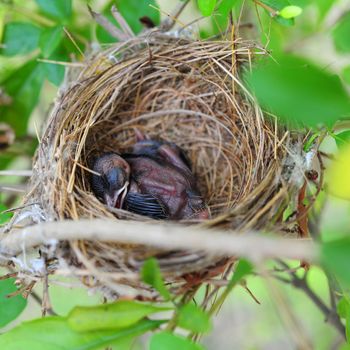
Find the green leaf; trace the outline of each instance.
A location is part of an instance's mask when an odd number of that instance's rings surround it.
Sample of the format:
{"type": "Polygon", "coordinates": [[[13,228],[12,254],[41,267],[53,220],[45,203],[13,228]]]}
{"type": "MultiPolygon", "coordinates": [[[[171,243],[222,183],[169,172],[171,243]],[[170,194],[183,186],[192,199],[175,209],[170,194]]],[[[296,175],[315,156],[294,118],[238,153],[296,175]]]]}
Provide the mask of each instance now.
{"type": "Polygon", "coordinates": [[[121,330],[90,331],[90,332],[79,333],[74,331],[69,327],[65,318],[61,317],[48,317],[22,323],[21,325],[0,336],[0,348],[8,350],[91,350],[102,349],[109,346],[116,345],[124,344],[132,338],[136,337],[150,330],[158,328],[164,321],[143,320],[131,327],[121,330]]]}
{"type": "Polygon", "coordinates": [[[318,67],[304,59],[291,56],[279,57],[277,64],[271,60],[266,60],[262,61],[254,67],[251,73],[246,74],[246,80],[252,89],[261,105],[266,109],[288,121],[305,124],[311,126],[322,124],[332,125],[337,120],[350,115],[350,99],[338,76],[333,75],[322,68],[318,67]]]}
{"type": "Polygon", "coordinates": [[[344,297],[340,299],[337,306],[337,312],[340,318],[347,318],[350,314],[350,304],[347,298],[344,297]]]}
{"type": "Polygon", "coordinates": [[[182,328],[189,330],[196,333],[202,333],[207,332],[211,330],[211,324],[209,316],[199,307],[192,303],[190,303],[181,307],[178,312],[177,317],[177,325],[182,328]]]}
{"type": "Polygon", "coordinates": [[[348,84],[350,84],[350,65],[345,67],[344,67],[342,71],[342,76],[344,81],[348,84]]]}
{"type": "MultiPolygon", "coordinates": [[[[27,300],[22,297],[22,295],[19,295],[9,298],[6,296],[10,294],[18,290],[17,289],[14,283],[16,279],[10,278],[5,280],[0,280],[0,328],[3,327],[10,322],[17,318],[25,308],[27,304],[27,300]]],[[[0,347],[0,348],[4,349],[6,348],[0,347]]]]}
{"type": "Polygon", "coordinates": [[[141,18],[145,16],[149,17],[156,26],[160,23],[160,11],[158,10],[159,6],[156,0],[142,0],[144,1],[136,0],[117,0],[117,7],[121,14],[125,19],[135,34],[139,33],[144,27],[139,20],[141,18]]]}
{"type": "Polygon", "coordinates": [[[282,16],[278,15],[276,16],[274,16],[273,19],[278,23],[284,26],[293,26],[295,23],[294,18],[283,18],[282,16]]]}
{"type": "Polygon", "coordinates": [[[145,262],[141,270],[141,274],[143,281],[150,285],[154,288],[162,295],[165,300],[169,300],[171,298],[171,294],[165,286],[164,282],[162,278],[161,273],[158,262],[155,258],[151,258],[146,261],[145,262]]]}
{"type": "Polygon", "coordinates": [[[346,130],[333,136],[335,140],[338,147],[339,148],[350,144],[350,130],[346,130]]]}
{"type": "Polygon", "coordinates": [[[319,15],[319,19],[321,22],[326,15],[335,2],[335,0],[318,0],[314,2],[316,3],[315,4],[318,8],[319,15]]]}
{"type": "Polygon", "coordinates": [[[95,330],[119,329],[128,327],[136,323],[148,315],[163,311],[169,310],[172,308],[161,307],[149,304],[128,300],[121,300],[114,303],[88,307],[75,307],[69,314],[67,318],[68,325],[75,331],[83,332],[95,330]]]}
{"type": "Polygon", "coordinates": [[[344,237],[339,239],[328,242],[323,243],[321,247],[321,261],[324,266],[337,276],[336,277],[347,287],[350,287],[350,276],[349,272],[350,258],[350,237],[344,237]]]}
{"type": "Polygon", "coordinates": [[[57,63],[60,62],[64,62],[68,61],[68,57],[67,53],[63,51],[64,50],[60,47],[59,46],[60,51],[57,51],[52,54],[48,57],[48,60],[53,62],[41,62],[43,69],[45,73],[45,77],[53,84],[58,87],[64,79],[65,67],[63,64],[57,63]]]}
{"type": "Polygon", "coordinates": [[[202,29],[204,36],[202,37],[207,38],[211,36],[216,35],[226,30],[226,29],[228,25],[229,17],[229,13],[233,10],[237,9],[239,6],[242,0],[224,0],[220,2],[219,3],[217,9],[213,15],[211,16],[211,20],[213,28],[213,32],[207,33],[202,29]]]}
{"type": "MultiPolygon", "coordinates": [[[[2,225],[9,221],[9,220],[12,216],[12,214],[8,212],[7,213],[3,213],[3,211],[7,210],[9,208],[6,208],[1,202],[0,205],[0,225],[2,225]]],[[[1,319],[0,317],[0,321],[1,323],[1,319]]],[[[0,168],[1,170],[1,166],[0,168]]]]}
{"type": "Polygon", "coordinates": [[[188,350],[204,350],[204,347],[199,344],[195,344],[188,339],[177,335],[175,335],[169,332],[161,332],[153,335],[150,342],[150,350],[188,350]]]}
{"type": "Polygon", "coordinates": [[[286,19],[290,19],[298,16],[302,13],[302,9],[298,6],[286,6],[281,10],[279,11],[279,15],[284,18],[286,19]]]}
{"type": "Polygon", "coordinates": [[[45,14],[61,21],[67,20],[71,17],[72,13],[72,1],[70,0],[36,0],[37,3],[40,8],[45,14]]]}
{"type": "Polygon", "coordinates": [[[61,26],[54,26],[56,27],[48,28],[42,31],[39,42],[39,45],[42,52],[43,57],[47,58],[56,50],[60,43],[62,39],[63,27],[61,26]]]}
{"type": "Polygon", "coordinates": [[[283,11],[283,9],[289,6],[291,6],[290,5],[289,1],[285,0],[261,0],[260,2],[266,6],[262,6],[270,15],[276,22],[282,25],[286,26],[290,26],[294,25],[294,19],[292,18],[285,18],[280,15],[279,16],[279,11],[283,11]]]}
{"type": "Polygon", "coordinates": [[[224,16],[227,17],[229,13],[234,7],[237,4],[238,0],[225,0],[221,1],[218,7],[218,12],[224,16]]]}
{"type": "Polygon", "coordinates": [[[244,259],[240,259],[234,271],[233,275],[229,284],[228,283],[228,288],[235,285],[241,280],[248,275],[253,271],[253,266],[249,261],[244,259]]]}
{"type": "Polygon", "coordinates": [[[65,67],[63,65],[54,63],[42,62],[43,66],[44,66],[45,74],[46,78],[53,84],[56,86],[59,86],[63,80],[65,71],[65,67]]]}
{"type": "Polygon", "coordinates": [[[290,5],[290,2],[287,0],[260,0],[260,2],[269,7],[275,11],[279,11],[286,7],[290,5]]]}
{"type": "Polygon", "coordinates": [[[349,300],[347,297],[343,297],[338,303],[337,308],[337,312],[340,318],[344,318],[345,319],[345,323],[346,337],[348,340],[349,342],[350,336],[350,305],[349,300]]]}
{"type": "Polygon", "coordinates": [[[29,23],[15,22],[11,22],[5,26],[4,36],[3,43],[5,47],[2,51],[2,54],[6,56],[11,56],[19,54],[24,54],[30,52],[34,50],[38,47],[39,39],[42,30],[38,27],[29,23]]]}
{"type": "Polygon", "coordinates": [[[343,53],[349,53],[350,51],[350,12],[349,12],[338,22],[334,29],[332,33],[335,46],[338,52],[343,53]]]}
{"type": "Polygon", "coordinates": [[[209,16],[213,13],[217,0],[197,0],[198,6],[200,11],[203,16],[209,16]]]}
{"type": "Polygon", "coordinates": [[[42,64],[34,60],[32,60],[11,75],[3,83],[4,90],[13,100],[12,106],[4,106],[0,107],[0,115],[2,116],[2,120],[8,123],[15,131],[17,136],[25,135],[27,128],[27,123],[32,111],[37,104],[42,85],[45,77],[45,71],[42,64]]]}
{"type": "Polygon", "coordinates": [[[320,133],[318,132],[316,132],[312,134],[307,140],[304,144],[303,147],[304,152],[309,152],[309,151],[313,145],[315,140],[319,137],[320,133]]]}

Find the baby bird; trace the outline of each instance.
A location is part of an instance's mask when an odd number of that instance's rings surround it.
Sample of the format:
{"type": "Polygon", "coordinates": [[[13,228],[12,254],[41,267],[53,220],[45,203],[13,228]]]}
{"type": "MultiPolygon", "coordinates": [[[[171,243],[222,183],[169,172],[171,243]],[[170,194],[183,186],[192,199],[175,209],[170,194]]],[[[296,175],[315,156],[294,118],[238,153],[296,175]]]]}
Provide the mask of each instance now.
{"type": "Polygon", "coordinates": [[[98,198],[112,208],[122,208],[128,190],[130,173],[130,166],[125,160],[115,153],[109,152],[111,153],[106,153],[96,159],[93,165],[93,173],[91,177],[91,184],[93,191],[98,198]]]}
{"type": "Polygon", "coordinates": [[[92,175],[92,187],[97,197],[103,200],[108,206],[122,208],[134,213],[157,219],[179,220],[184,219],[209,219],[209,212],[197,188],[195,178],[191,171],[189,162],[180,148],[174,144],[166,142],[144,139],[142,140],[138,141],[134,146],[131,152],[122,156],[112,153],[105,154],[96,161],[92,169],[102,176],[92,175]]]}

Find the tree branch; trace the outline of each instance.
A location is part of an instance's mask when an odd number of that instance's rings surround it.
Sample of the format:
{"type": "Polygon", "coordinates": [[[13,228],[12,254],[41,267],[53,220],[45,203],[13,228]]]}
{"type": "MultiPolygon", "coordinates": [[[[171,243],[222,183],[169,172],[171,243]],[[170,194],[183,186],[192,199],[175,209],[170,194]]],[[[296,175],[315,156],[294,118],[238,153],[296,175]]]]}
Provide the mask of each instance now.
{"type": "Polygon", "coordinates": [[[298,259],[310,261],[318,261],[318,248],[311,240],[288,239],[266,236],[258,232],[248,232],[244,234],[232,231],[212,230],[191,226],[183,226],[179,225],[116,220],[104,220],[100,219],[90,220],[85,220],[75,221],[68,220],[64,221],[43,223],[18,230],[0,236],[0,255],[11,256],[19,254],[22,250],[49,243],[53,240],[85,240],[144,244],[165,249],[180,249],[202,251],[216,255],[225,255],[245,257],[255,262],[271,258],[283,258],[298,259]]]}
{"type": "Polygon", "coordinates": [[[333,325],[345,340],[346,337],[345,328],[340,319],[337,313],[335,305],[331,305],[329,308],[324,301],[311,289],[307,282],[306,278],[306,274],[301,278],[297,276],[296,272],[290,270],[288,264],[278,259],[278,263],[287,269],[287,273],[291,276],[289,280],[285,278],[278,276],[273,276],[278,280],[287,284],[289,284],[300,290],[304,292],[323,314],[325,317],[326,321],[333,325]]]}

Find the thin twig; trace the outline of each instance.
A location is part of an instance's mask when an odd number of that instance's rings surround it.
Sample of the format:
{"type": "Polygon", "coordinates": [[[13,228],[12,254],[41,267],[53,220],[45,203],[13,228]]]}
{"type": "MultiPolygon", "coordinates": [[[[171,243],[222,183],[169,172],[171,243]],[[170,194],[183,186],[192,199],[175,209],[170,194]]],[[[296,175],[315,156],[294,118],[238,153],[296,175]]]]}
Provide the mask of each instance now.
{"type": "Polygon", "coordinates": [[[290,279],[285,278],[278,276],[273,276],[278,280],[284,283],[292,285],[296,288],[302,290],[324,315],[327,322],[328,322],[334,326],[342,336],[345,340],[346,335],[345,334],[345,328],[341,322],[337,313],[334,305],[330,309],[325,303],[309,286],[306,279],[307,273],[301,278],[298,277],[296,273],[289,269],[289,265],[284,262],[278,259],[278,263],[284,267],[289,270],[290,279]]]}
{"type": "Polygon", "coordinates": [[[113,5],[111,9],[111,12],[113,16],[124,32],[127,35],[131,38],[135,36],[134,32],[132,30],[127,22],[124,18],[120,13],[115,5],[113,5]]]}
{"type": "Polygon", "coordinates": [[[165,31],[164,32],[168,31],[172,29],[176,23],[177,20],[181,14],[188,4],[189,2],[189,0],[187,0],[180,4],[178,4],[178,5],[174,12],[175,12],[174,15],[167,15],[168,19],[167,17],[163,22],[160,27],[161,31],[165,31]]]}
{"type": "Polygon", "coordinates": [[[19,176],[28,177],[32,176],[32,171],[30,170],[1,170],[0,172],[0,176],[19,176]]]}
{"type": "Polygon", "coordinates": [[[93,11],[89,5],[88,7],[89,11],[94,20],[99,24],[113,37],[121,41],[125,41],[125,40],[129,39],[129,35],[126,34],[120,30],[104,16],[100,14],[93,11]]]}

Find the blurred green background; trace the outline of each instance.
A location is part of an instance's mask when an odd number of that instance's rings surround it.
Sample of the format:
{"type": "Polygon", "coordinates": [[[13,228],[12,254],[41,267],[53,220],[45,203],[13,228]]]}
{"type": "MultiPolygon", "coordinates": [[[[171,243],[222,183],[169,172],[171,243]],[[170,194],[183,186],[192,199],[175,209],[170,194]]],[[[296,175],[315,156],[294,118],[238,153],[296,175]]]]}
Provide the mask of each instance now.
{"type": "MultiPolygon", "coordinates": [[[[282,1],[224,0],[216,3],[215,11],[203,18],[196,1],[191,1],[181,15],[177,27],[192,22],[187,34],[196,38],[212,38],[224,31],[228,23],[227,8],[231,9],[236,36],[259,43],[267,49],[273,58],[301,56],[301,64],[312,66],[307,72],[301,71],[289,76],[273,66],[270,71],[256,67],[251,78],[247,78],[256,96],[265,108],[275,112],[290,123],[295,115],[298,127],[312,127],[314,134],[325,129],[329,131],[320,149],[328,154],[337,154],[339,145],[349,141],[350,27],[350,4],[348,0],[298,0],[282,1]],[[301,7],[302,13],[298,16],[288,20],[279,16],[271,16],[271,11],[283,8],[287,4],[301,7]],[[275,75],[278,81],[271,79],[275,75]],[[287,95],[289,99],[281,101],[287,95]]],[[[41,134],[47,113],[60,85],[64,83],[65,62],[78,62],[95,50],[115,42],[112,37],[91,20],[87,5],[111,18],[109,10],[114,2],[136,33],[144,29],[138,19],[146,14],[158,25],[181,1],[150,1],[134,0],[106,1],[98,0],[92,1],[74,0],[70,9],[70,1],[63,0],[56,2],[41,0],[0,0],[0,97],[0,170],[29,170],[37,142],[37,135],[41,134]]],[[[344,342],[335,329],[326,322],[325,317],[305,293],[271,278],[251,276],[245,282],[260,304],[256,303],[242,285],[235,288],[214,320],[214,330],[201,341],[209,349],[339,349],[344,342]]],[[[342,237],[348,237],[350,225],[350,213],[349,196],[341,197],[328,195],[326,187],[315,206],[315,215],[320,217],[320,232],[323,242],[342,237]]],[[[55,313],[65,316],[75,305],[93,305],[101,302],[101,295],[89,295],[77,281],[73,282],[76,287],[66,288],[73,281],[51,276],[50,292],[55,313]]],[[[0,175],[0,212],[20,204],[21,195],[26,188],[26,178],[12,175],[0,175]]],[[[329,287],[324,271],[318,267],[311,267],[307,279],[312,289],[324,302],[329,303],[329,287]]],[[[29,297],[27,305],[20,317],[0,330],[6,332],[21,321],[41,317],[41,307],[33,298],[29,297]]],[[[335,193],[346,193],[350,174],[345,172],[336,185],[335,193]]],[[[277,264],[270,261],[261,271],[273,269],[277,264]]],[[[0,214],[2,225],[8,220],[9,214],[0,214]]],[[[42,286],[37,285],[34,290],[40,297],[42,286]]],[[[325,177],[332,183],[332,172],[328,172],[325,177]]],[[[300,263],[293,261],[289,265],[296,268],[300,263]]],[[[142,337],[141,344],[147,342],[142,337]]],[[[349,154],[344,158],[350,161],[349,154]]]]}

